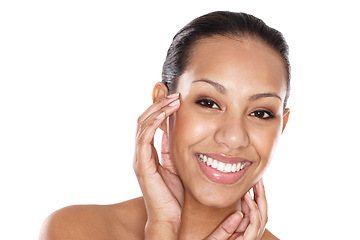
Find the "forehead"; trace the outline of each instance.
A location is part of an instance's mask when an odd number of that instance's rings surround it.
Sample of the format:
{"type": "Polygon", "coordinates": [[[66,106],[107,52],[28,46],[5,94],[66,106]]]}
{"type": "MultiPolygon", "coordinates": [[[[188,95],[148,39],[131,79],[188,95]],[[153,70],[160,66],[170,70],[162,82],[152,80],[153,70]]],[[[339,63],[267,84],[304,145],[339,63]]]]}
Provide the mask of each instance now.
{"type": "Polygon", "coordinates": [[[194,45],[191,50],[188,64],[184,74],[180,77],[179,88],[184,87],[189,84],[189,80],[206,79],[219,82],[227,88],[240,91],[249,88],[255,88],[254,91],[262,91],[261,88],[265,91],[271,91],[286,95],[286,81],[287,75],[282,58],[278,53],[260,41],[249,38],[231,38],[219,36],[209,38],[205,38],[197,41],[194,45]]]}

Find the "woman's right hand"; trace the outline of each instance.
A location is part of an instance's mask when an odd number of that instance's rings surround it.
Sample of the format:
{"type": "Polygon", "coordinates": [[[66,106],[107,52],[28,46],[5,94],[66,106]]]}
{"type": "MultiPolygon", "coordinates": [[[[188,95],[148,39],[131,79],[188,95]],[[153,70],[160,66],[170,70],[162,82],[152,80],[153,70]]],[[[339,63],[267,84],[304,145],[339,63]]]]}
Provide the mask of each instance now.
{"type": "MultiPolygon", "coordinates": [[[[220,225],[206,240],[260,240],[265,232],[265,226],[268,220],[267,206],[267,202],[263,182],[262,178],[253,188],[254,196],[253,200],[249,192],[244,195],[241,200],[241,208],[242,212],[238,212],[234,213],[224,220],[220,225]]],[[[276,239],[275,237],[270,239],[276,239]]]]}
{"type": "Polygon", "coordinates": [[[154,136],[157,129],[164,121],[169,116],[179,109],[180,103],[179,98],[179,94],[172,94],[156,102],[145,111],[138,119],[135,154],[133,166],[140,186],[143,194],[148,216],[145,231],[146,238],[163,239],[177,239],[181,218],[181,212],[184,199],[184,192],[182,183],[176,172],[175,168],[170,158],[167,133],[164,133],[162,141],[162,164],[160,164],[157,152],[154,146],[154,136]]]}

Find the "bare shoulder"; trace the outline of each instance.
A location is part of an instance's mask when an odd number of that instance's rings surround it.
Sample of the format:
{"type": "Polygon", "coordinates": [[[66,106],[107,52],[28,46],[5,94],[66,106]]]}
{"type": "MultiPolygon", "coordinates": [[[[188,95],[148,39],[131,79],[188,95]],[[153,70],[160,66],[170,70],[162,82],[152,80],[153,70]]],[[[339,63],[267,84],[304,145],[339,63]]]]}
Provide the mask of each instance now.
{"type": "Polygon", "coordinates": [[[141,198],[137,198],[128,201],[112,205],[79,205],[66,207],[51,214],[44,222],[40,235],[40,240],[80,240],[84,239],[88,240],[117,239],[144,239],[143,233],[147,217],[143,199],[141,198]]]}
{"type": "Polygon", "coordinates": [[[269,230],[265,229],[264,233],[261,239],[262,240],[279,240],[277,237],[272,234],[269,230]]]}

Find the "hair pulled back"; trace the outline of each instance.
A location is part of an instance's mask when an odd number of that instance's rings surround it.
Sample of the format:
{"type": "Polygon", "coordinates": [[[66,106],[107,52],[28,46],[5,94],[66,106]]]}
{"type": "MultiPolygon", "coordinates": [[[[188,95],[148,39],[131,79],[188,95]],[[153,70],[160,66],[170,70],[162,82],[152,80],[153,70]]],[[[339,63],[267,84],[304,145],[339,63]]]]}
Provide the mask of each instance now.
{"type": "Polygon", "coordinates": [[[259,40],[277,52],[282,57],[287,73],[287,91],[284,104],[285,107],[289,96],[290,86],[290,65],[288,55],[288,46],[281,32],[278,31],[268,26],[260,19],[245,13],[239,13],[224,11],[218,11],[204,15],[193,20],[183,28],[175,35],[167,53],[166,59],[163,66],[162,77],[162,81],[167,87],[170,93],[176,90],[178,77],[179,78],[184,72],[189,61],[191,48],[197,40],[216,35],[240,37],[249,37],[255,40],[259,40]]]}

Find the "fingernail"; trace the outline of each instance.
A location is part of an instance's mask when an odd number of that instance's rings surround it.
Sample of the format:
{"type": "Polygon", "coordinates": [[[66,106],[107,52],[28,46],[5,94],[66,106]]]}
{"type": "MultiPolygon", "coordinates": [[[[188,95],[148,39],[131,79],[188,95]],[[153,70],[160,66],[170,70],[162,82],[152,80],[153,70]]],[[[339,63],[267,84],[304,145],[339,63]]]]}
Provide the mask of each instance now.
{"type": "Polygon", "coordinates": [[[179,96],[179,93],[176,93],[166,96],[166,98],[171,99],[171,98],[175,98],[179,96]]]}
{"type": "Polygon", "coordinates": [[[169,106],[175,106],[179,104],[181,102],[178,100],[175,101],[169,104],[169,106]]]}
{"type": "Polygon", "coordinates": [[[248,191],[246,195],[251,199],[252,198],[251,195],[250,191],[248,191]]]}
{"type": "Polygon", "coordinates": [[[165,116],[165,112],[163,112],[157,116],[156,119],[159,119],[164,117],[165,116]]]}
{"type": "Polygon", "coordinates": [[[238,212],[241,216],[242,219],[244,216],[242,212],[241,211],[237,211],[237,214],[238,212]]]}

